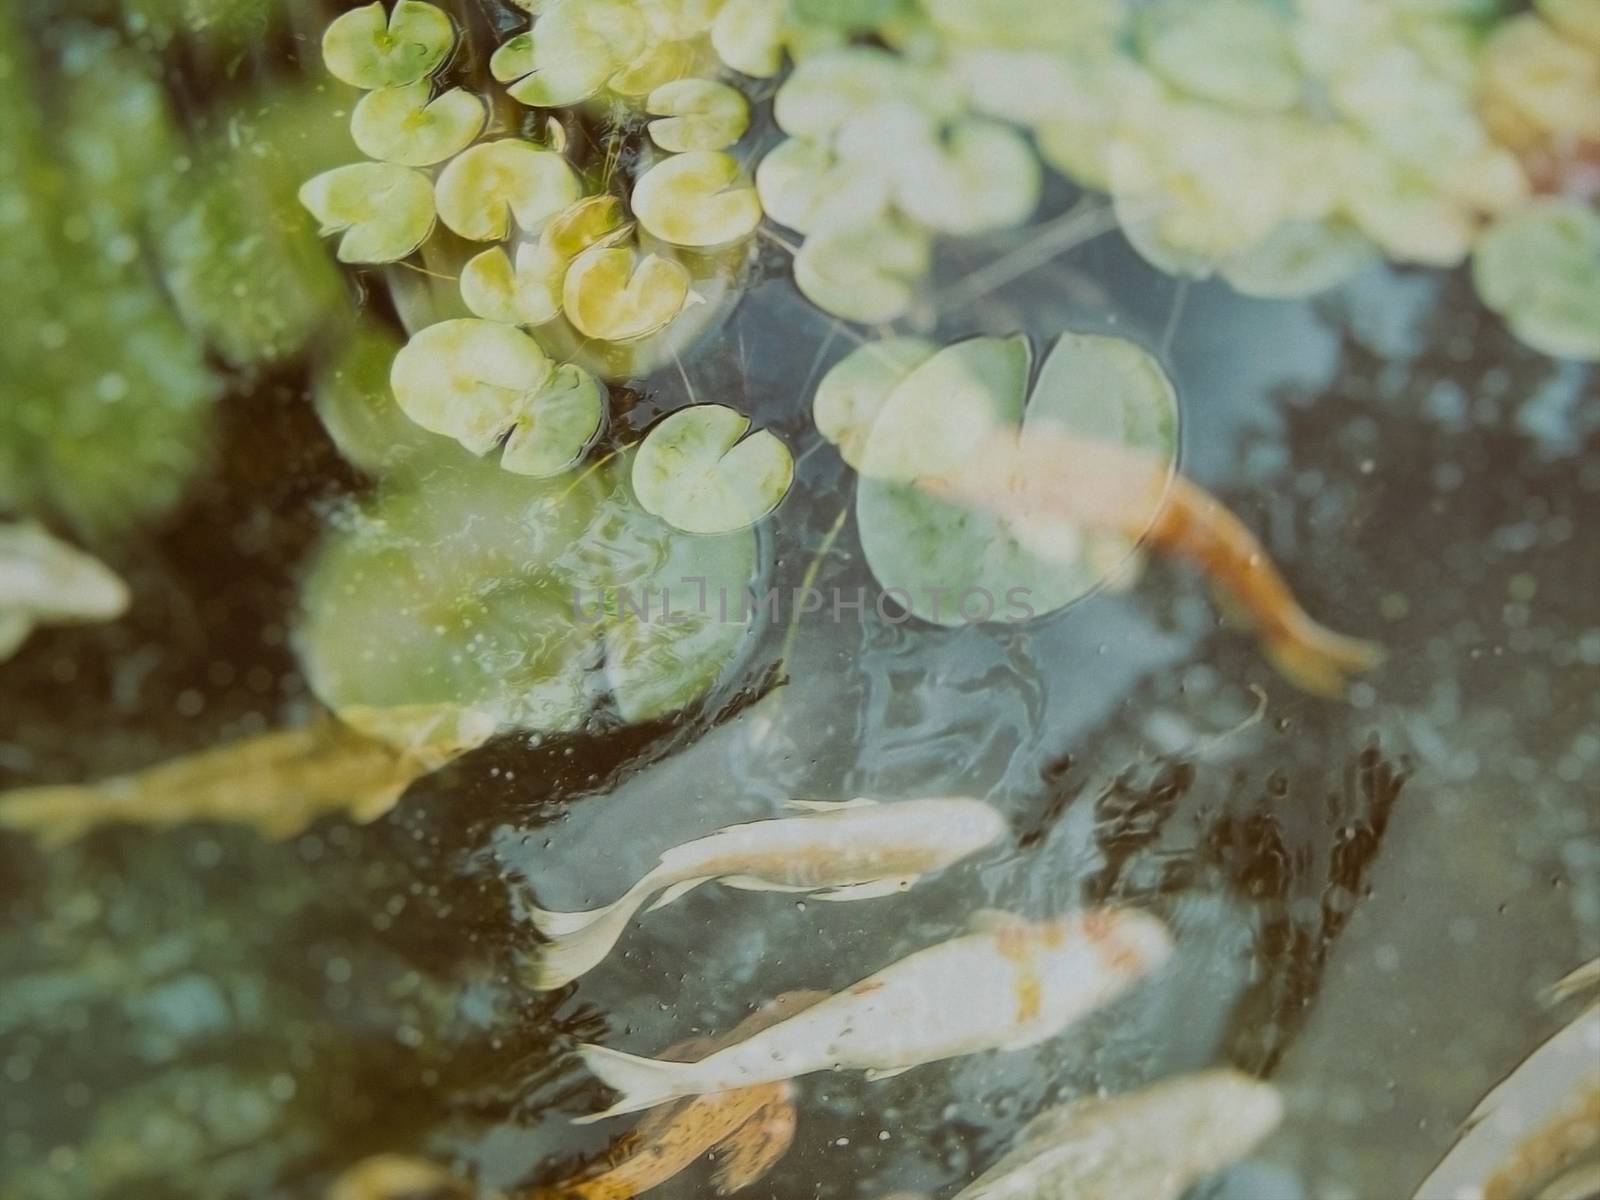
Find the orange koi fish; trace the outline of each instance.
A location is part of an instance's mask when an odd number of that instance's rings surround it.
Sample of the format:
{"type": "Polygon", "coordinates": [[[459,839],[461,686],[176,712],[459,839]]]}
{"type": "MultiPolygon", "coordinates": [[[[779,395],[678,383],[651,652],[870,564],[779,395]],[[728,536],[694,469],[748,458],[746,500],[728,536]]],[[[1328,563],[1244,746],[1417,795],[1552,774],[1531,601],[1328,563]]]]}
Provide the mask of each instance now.
{"type": "Polygon", "coordinates": [[[1175,472],[1164,458],[1134,448],[1079,437],[1062,431],[1032,427],[1022,437],[1010,432],[991,436],[953,475],[917,481],[931,495],[993,512],[1027,529],[1065,522],[1075,527],[1108,530],[1196,564],[1246,610],[1264,642],[1266,656],[1282,674],[1306,691],[1323,695],[1339,695],[1350,675],[1372,668],[1384,657],[1376,644],[1333,633],[1307,615],[1255,536],[1227,508],[1201,488],[1175,472]]]}
{"type": "MultiPolygon", "coordinates": [[[[792,1142],[797,1118],[790,1083],[780,1080],[682,1101],[651,1112],[622,1144],[622,1159],[602,1172],[531,1193],[521,1200],[629,1200],[663,1183],[712,1152],[721,1160],[712,1178],[718,1195],[730,1195],[757,1182],[783,1157],[792,1142]]],[[[810,1008],[827,995],[819,991],[797,991],[777,997],[720,1039],[696,1039],[676,1045],[666,1056],[693,1062],[810,1008]]]]}

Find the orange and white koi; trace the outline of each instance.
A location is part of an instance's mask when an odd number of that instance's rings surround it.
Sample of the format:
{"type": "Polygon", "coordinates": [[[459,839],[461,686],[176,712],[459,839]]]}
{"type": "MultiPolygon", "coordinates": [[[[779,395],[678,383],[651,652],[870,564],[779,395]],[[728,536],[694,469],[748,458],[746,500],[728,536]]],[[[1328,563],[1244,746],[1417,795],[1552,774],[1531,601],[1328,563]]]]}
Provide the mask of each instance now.
{"type": "MultiPolygon", "coordinates": [[[[631,1200],[672,1178],[711,1153],[719,1160],[712,1180],[718,1195],[731,1195],[759,1181],[782,1158],[792,1143],[797,1117],[791,1084],[779,1081],[681,1101],[650,1113],[626,1140],[623,1158],[608,1168],[531,1193],[525,1200],[631,1200]]],[[[764,1006],[723,1037],[683,1043],[666,1052],[669,1057],[695,1060],[742,1040],[808,1008],[826,997],[825,992],[789,992],[764,1006]]]]}
{"type": "Polygon", "coordinates": [[[655,893],[663,893],[651,909],[664,907],[700,885],[714,881],[743,890],[805,893],[818,900],[851,901],[892,895],[909,889],[925,874],[941,869],[994,842],[1006,828],[1002,816],[985,802],[966,798],[931,798],[882,803],[863,798],[846,802],[792,801],[790,806],[810,810],[807,815],[733,825],[665,852],[657,865],[614,903],[590,912],[564,913],[533,909],[529,919],[549,939],[532,971],[532,984],[541,991],[561,987],[599,964],[620,938],[629,921],[655,893]]]}
{"type": "Polygon", "coordinates": [[[1342,691],[1348,676],[1374,667],[1384,656],[1376,644],[1333,633],[1307,615],[1257,539],[1235,515],[1202,488],[1175,472],[1164,457],[1121,445],[1080,437],[1056,429],[1031,427],[1019,437],[1014,431],[996,435],[977,448],[954,475],[918,480],[922,489],[955,503],[964,503],[1034,528],[1052,521],[1110,531],[1196,564],[1248,612],[1275,667],[1299,687],[1316,694],[1335,695],[1342,691]]]}
{"type": "Polygon", "coordinates": [[[1275,1087],[1231,1070],[1212,1070],[1164,1081],[1125,1095],[1079,1100],[1044,1113],[1025,1126],[1011,1151],[954,1198],[961,1200],[1176,1200],[1193,1184],[1248,1153],[1281,1122],[1284,1107],[1275,1087]]]}
{"type": "Polygon", "coordinates": [[[607,1111],[578,1119],[581,1124],[648,1108],[685,1096],[716,1094],[831,1069],[866,1069],[869,1079],[886,1078],[926,1063],[994,1049],[1017,1050],[1045,1041],[1107,1002],[1168,958],[1173,943],[1162,921],[1136,910],[1090,910],[1035,924],[1009,914],[980,914],[978,930],[916,952],[771,1028],[690,1064],[643,1058],[589,1044],[579,1049],[588,1068],[621,1096],[607,1111]]]}

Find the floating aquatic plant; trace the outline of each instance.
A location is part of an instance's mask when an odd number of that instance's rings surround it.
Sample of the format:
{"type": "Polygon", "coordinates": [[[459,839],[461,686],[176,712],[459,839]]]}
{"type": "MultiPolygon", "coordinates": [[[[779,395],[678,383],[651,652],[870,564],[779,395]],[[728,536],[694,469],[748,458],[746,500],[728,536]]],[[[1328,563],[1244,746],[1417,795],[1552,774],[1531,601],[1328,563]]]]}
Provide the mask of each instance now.
{"type": "Polygon", "coordinates": [[[1544,199],[1498,221],[1480,240],[1473,260],[1473,279],[1484,303],[1504,317],[1518,337],[1545,354],[1600,362],[1600,211],[1578,200],[1544,199]]]}
{"type": "Polygon", "coordinates": [[[411,85],[435,73],[448,57],[455,40],[454,24],[441,8],[415,0],[398,0],[387,17],[381,0],[346,12],[329,24],[322,41],[323,59],[331,74],[346,83],[367,90],[411,85]]]}
{"type": "Polygon", "coordinates": [[[647,170],[634,185],[632,207],[642,227],[661,240],[675,245],[698,248],[720,246],[735,242],[752,233],[762,217],[761,206],[753,187],[742,182],[740,165],[731,155],[715,150],[697,150],[669,157],[647,170]]]}
{"type": "Polygon", "coordinates": [[[749,106],[743,94],[727,84],[705,79],[678,79],[661,85],[650,92],[645,103],[646,111],[657,117],[648,127],[652,140],[663,150],[678,153],[697,150],[718,151],[737,142],[749,126],[749,106]]]}
{"type": "Polygon", "coordinates": [[[546,222],[580,198],[580,186],[575,174],[562,155],[515,138],[482,143],[465,151],[447,165],[437,180],[437,199],[441,221],[455,233],[478,242],[507,238],[513,223],[522,231],[537,232],[546,222]]]}
{"type": "Polygon", "coordinates": [[[653,253],[642,255],[626,238],[627,229],[581,252],[568,267],[563,284],[563,306],[574,327],[584,335],[612,342],[629,342],[652,335],[667,326],[680,312],[689,298],[690,275],[681,264],[653,253]]]}
{"type": "Polygon", "coordinates": [[[483,128],[486,115],[482,99],[456,87],[433,98],[431,84],[424,80],[412,84],[380,89],[367,94],[357,104],[351,117],[351,134],[359,149],[373,159],[410,166],[428,166],[450,158],[468,146],[483,128]]]}
{"type": "Polygon", "coordinates": [[[634,458],[631,482],[640,505],[679,529],[696,534],[722,534],[745,528],[772,512],[788,492],[793,476],[793,458],[785,445],[767,430],[750,433],[750,418],[726,406],[703,404],[676,411],[651,430],[634,458]]]}
{"type": "Polygon", "coordinates": [[[638,506],[628,493],[626,459],[539,482],[485,463],[446,455],[392,473],[360,518],[328,538],[306,582],[297,645],[313,689],[345,722],[383,738],[388,714],[428,705],[449,705],[502,730],[553,732],[577,729],[606,694],[626,720],[640,722],[691,703],[720,677],[744,638],[750,617],[742,598],[756,571],[755,540],[748,531],[713,538],[682,535],[638,506]],[[671,607],[672,621],[650,620],[640,607],[671,607]],[[701,603],[703,587],[728,606],[701,603]]]}
{"type": "Polygon", "coordinates": [[[300,202],[321,222],[323,235],[342,234],[337,251],[340,261],[352,263],[383,263],[407,257],[424,242],[435,225],[434,189],[426,176],[410,168],[388,163],[356,163],[330,170],[307,181],[300,190],[300,202]]]}
{"type": "Polygon", "coordinates": [[[930,493],[926,481],[956,474],[986,441],[1008,431],[1025,441],[1033,430],[1055,429],[1147,453],[1171,466],[1176,456],[1176,397],[1163,371],[1140,347],[1118,338],[1066,334],[1055,344],[1030,392],[1031,352],[1024,338],[974,338],[921,358],[921,346],[898,347],[865,369],[868,360],[846,360],[843,379],[826,379],[819,391],[826,397],[853,390],[853,422],[829,420],[832,434],[851,446],[861,472],[855,508],[865,557],[882,587],[915,616],[942,625],[1017,618],[1017,596],[1034,615],[1052,611],[1091,590],[1131,553],[1132,543],[1122,533],[1079,527],[1038,512],[1036,521],[1011,519],[930,493]]]}
{"type": "Polygon", "coordinates": [[[453,319],[420,330],[395,356],[391,376],[393,392],[402,410],[424,428],[455,439],[471,453],[481,456],[504,443],[501,466],[514,473],[542,477],[558,474],[576,462],[601,431],[605,417],[605,396],[598,382],[581,368],[568,364],[558,368],[532,338],[510,326],[478,319],[453,319]]]}

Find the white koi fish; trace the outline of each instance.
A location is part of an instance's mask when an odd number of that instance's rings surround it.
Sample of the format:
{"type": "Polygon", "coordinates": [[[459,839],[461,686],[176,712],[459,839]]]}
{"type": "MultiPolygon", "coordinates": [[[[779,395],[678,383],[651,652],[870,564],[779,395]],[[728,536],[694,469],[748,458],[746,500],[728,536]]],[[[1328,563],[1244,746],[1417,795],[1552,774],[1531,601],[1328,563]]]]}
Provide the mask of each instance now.
{"type": "Polygon", "coordinates": [[[1231,1070],[1212,1070],[1165,1081],[1125,1095],[1079,1100],[1044,1113],[1025,1126],[1012,1150],[953,1200],[1175,1200],[1193,1184],[1248,1153],[1281,1122],[1284,1107],[1275,1087],[1231,1070]]]}
{"type": "Polygon", "coordinates": [[[121,615],[129,605],[129,590],[120,578],[96,559],[47,533],[38,523],[30,522],[0,522],[0,662],[9,657],[38,625],[108,621],[121,615]]]}
{"type": "Polygon", "coordinates": [[[1092,910],[1032,924],[1010,914],[982,914],[974,921],[981,929],[919,951],[767,1030],[691,1064],[637,1057],[591,1044],[579,1048],[588,1069],[622,1096],[608,1111],[577,1119],[580,1124],[649,1108],[683,1096],[713,1094],[832,1069],[866,1069],[869,1079],[886,1078],[926,1063],[994,1049],[1017,1050],[1043,1042],[1102,1005],[1167,959],[1173,943],[1160,919],[1137,910],[1092,910]]]}
{"type": "Polygon", "coordinates": [[[566,913],[533,909],[530,920],[549,941],[533,971],[533,987],[542,990],[558,988],[589,971],[605,958],[632,918],[652,895],[662,892],[652,911],[711,881],[746,890],[806,893],[817,900],[854,901],[890,895],[910,889],[923,875],[943,868],[994,842],[1006,829],[1002,816],[985,802],[964,798],[929,798],[882,804],[865,798],[842,802],[791,801],[790,806],[809,810],[809,815],[737,824],[666,851],[655,867],[613,904],[590,912],[566,913]]]}

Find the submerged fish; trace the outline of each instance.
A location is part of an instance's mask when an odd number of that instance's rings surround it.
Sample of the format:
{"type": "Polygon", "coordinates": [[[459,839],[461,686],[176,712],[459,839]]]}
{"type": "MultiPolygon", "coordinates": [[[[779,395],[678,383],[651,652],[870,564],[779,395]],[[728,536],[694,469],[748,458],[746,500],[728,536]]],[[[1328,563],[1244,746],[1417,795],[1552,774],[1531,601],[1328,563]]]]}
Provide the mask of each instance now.
{"type": "Polygon", "coordinates": [[[0,825],[31,831],[49,846],[65,843],[102,824],[123,821],[164,827],[199,820],[251,825],[268,837],[291,837],[322,815],[343,810],[359,823],[373,820],[390,810],[411,782],[485,740],[492,727],[442,707],[427,739],[406,750],[360,733],[330,718],[306,726],[246,738],[136,772],[87,784],[26,788],[0,794],[0,825]]]}
{"type": "Polygon", "coordinates": [[[657,865],[612,905],[588,912],[566,913],[533,909],[530,920],[549,940],[533,970],[533,987],[543,990],[561,987],[599,964],[621,936],[628,923],[651,896],[663,892],[652,908],[663,907],[699,885],[712,881],[747,890],[807,893],[819,900],[850,901],[896,894],[913,886],[922,875],[946,867],[995,841],[1006,827],[1000,814],[985,802],[963,798],[933,798],[884,803],[863,799],[844,802],[791,801],[792,806],[812,810],[809,815],[733,825],[665,852],[657,865]]]}
{"type": "MultiPolygon", "coordinates": [[[[792,1141],[797,1118],[790,1083],[778,1081],[682,1101],[649,1114],[625,1141],[626,1150],[620,1161],[606,1169],[529,1194],[525,1200],[630,1200],[675,1176],[712,1152],[720,1160],[712,1179],[718,1195],[729,1195],[757,1182],[785,1155],[792,1141]]],[[[789,992],[764,1006],[723,1037],[682,1043],[666,1052],[668,1056],[696,1060],[757,1033],[827,998],[825,992],[789,992]]]]}
{"type": "Polygon", "coordinates": [[[1080,1100],[1042,1114],[1022,1129],[1013,1150],[955,1197],[960,1200],[1175,1200],[1196,1182],[1248,1153],[1282,1121],[1283,1105],[1274,1087],[1231,1070],[1213,1070],[1169,1080],[1120,1097],[1080,1100]]]}
{"type": "Polygon", "coordinates": [[[325,1200],[470,1200],[476,1194],[468,1183],[442,1167],[423,1159],[391,1154],[380,1154],[364,1159],[342,1173],[326,1192],[325,1200]]]}
{"type": "Polygon", "coordinates": [[[1104,1004],[1168,957],[1173,943],[1158,918],[1135,910],[1093,910],[1033,924],[1009,914],[979,914],[978,930],[919,951],[769,1029],[692,1064],[664,1062],[589,1045],[579,1049],[589,1069],[622,1096],[608,1111],[578,1119],[580,1124],[651,1107],[683,1096],[719,1093],[830,1069],[867,1069],[869,1078],[886,1078],[922,1064],[992,1049],[1018,1050],[1053,1037],[1077,1019],[1104,1004]]]}
{"type": "Polygon", "coordinates": [[[53,536],[35,522],[0,522],[0,662],[11,656],[37,625],[108,621],[121,615],[129,605],[129,591],[121,579],[99,561],[53,536]]]}
{"type": "Polygon", "coordinates": [[[929,494],[989,511],[1031,527],[1052,521],[1115,532],[1196,564],[1248,613],[1274,666],[1299,687],[1316,694],[1337,695],[1350,675],[1375,667],[1384,657],[1377,644],[1333,633],[1306,614],[1254,535],[1224,505],[1188,479],[1174,473],[1166,458],[1125,446],[1079,437],[1048,428],[1032,427],[1021,437],[1010,433],[993,436],[964,461],[957,474],[918,481],[929,494]]]}

